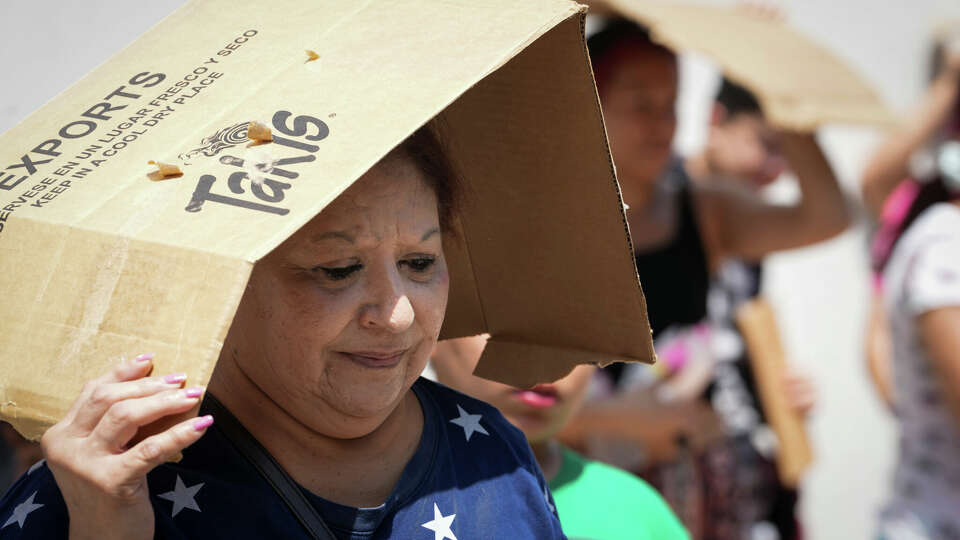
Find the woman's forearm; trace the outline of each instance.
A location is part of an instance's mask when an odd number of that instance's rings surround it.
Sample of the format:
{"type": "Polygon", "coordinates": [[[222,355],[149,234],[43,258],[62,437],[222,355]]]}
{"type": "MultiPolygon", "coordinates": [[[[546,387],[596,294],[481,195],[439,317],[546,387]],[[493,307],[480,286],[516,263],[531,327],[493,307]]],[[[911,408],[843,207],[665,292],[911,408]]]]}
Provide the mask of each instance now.
{"type": "Polygon", "coordinates": [[[833,170],[812,133],[783,132],[780,137],[783,151],[796,178],[801,194],[801,199],[797,211],[795,226],[804,229],[812,242],[825,240],[839,234],[850,225],[850,210],[833,170]]]}
{"type": "Polygon", "coordinates": [[[931,140],[956,108],[960,91],[960,69],[952,68],[944,71],[930,86],[924,100],[915,112],[910,115],[910,120],[883,143],[868,163],[864,171],[861,189],[866,206],[875,217],[880,215],[884,201],[900,182],[910,174],[909,167],[911,155],[931,140]]]}

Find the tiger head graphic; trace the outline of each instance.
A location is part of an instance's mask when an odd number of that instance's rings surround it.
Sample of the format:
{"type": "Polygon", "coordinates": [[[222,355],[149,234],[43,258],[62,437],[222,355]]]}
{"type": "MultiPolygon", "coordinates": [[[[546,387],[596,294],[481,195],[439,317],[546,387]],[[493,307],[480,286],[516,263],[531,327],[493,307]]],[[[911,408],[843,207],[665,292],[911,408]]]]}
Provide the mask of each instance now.
{"type": "Polygon", "coordinates": [[[201,146],[179,155],[179,159],[185,162],[189,162],[193,158],[202,155],[210,157],[214,156],[223,150],[247,142],[247,129],[250,122],[242,122],[222,129],[210,136],[206,137],[201,140],[201,146]]]}

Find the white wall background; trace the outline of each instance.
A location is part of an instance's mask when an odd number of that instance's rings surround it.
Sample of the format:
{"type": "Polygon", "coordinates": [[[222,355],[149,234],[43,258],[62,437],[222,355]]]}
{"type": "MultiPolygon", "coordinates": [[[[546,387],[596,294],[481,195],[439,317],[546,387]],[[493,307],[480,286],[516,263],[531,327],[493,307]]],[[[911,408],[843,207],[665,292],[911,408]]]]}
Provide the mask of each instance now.
{"type": "MultiPolygon", "coordinates": [[[[874,516],[883,499],[894,454],[894,431],[890,420],[869,388],[862,358],[862,334],[868,295],[865,228],[861,226],[822,246],[777,255],[768,261],[766,291],[777,307],[785,343],[794,362],[812,374],[819,386],[821,402],[809,425],[818,459],[805,482],[802,512],[809,539],[871,539],[874,516]]],[[[182,4],[183,0],[154,0],[150,2],[37,0],[26,2],[0,0],[0,19],[4,24],[3,45],[0,49],[0,133],[7,130],[182,4]]],[[[951,0],[783,0],[777,3],[794,25],[856,66],[896,111],[904,111],[919,98],[924,84],[929,29],[937,22],[949,18],[960,19],[960,1],[951,0]]],[[[703,142],[705,117],[715,75],[703,58],[684,58],[682,71],[685,82],[681,103],[681,129],[676,140],[679,150],[689,152],[703,142]]],[[[861,168],[879,136],[867,128],[833,127],[822,130],[820,139],[845,186],[854,193],[861,168]]],[[[791,197],[790,185],[776,187],[774,196],[791,197]]]]}

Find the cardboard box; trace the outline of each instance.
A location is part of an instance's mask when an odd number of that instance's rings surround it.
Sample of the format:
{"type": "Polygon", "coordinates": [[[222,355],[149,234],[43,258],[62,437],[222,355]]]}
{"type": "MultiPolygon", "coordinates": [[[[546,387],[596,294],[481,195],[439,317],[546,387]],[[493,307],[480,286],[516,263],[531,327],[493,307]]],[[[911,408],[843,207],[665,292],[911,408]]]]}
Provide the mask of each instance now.
{"type": "Polygon", "coordinates": [[[442,338],[489,332],[493,338],[478,373],[520,386],[558,378],[578,363],[653,359],[651,337],[583,38],[584,7],[564,0],[460,2],[428,1],[329,2],[194,0],[0,138],[0,416],[32,439],[61,417],[86,381],[100,374],[119,357],[153,350],[159,372],[186,371],[191,385],[208,381],[253,264],[304,224],[405,137],[439,113],[446,128],[446,142],[471,191],[461,218],[463,241],[446,245],[453,280],[442,338]],[[244,131],[251,120],[272,128],[272,143],[249,146],[244,131]],[[179,165],[183,176],[159,180],[148,160],[179,165]]]}
{"type": "Polygon", "coordinates": [[[893,126],[899,121],[888,109],[871,86],[851,66],[825,48],[792,28],[786,21],[758,16],[744,6],[720,6],[651,0],[598,0],[590,2],[592,11],[623,16],[650,29],[652,39],[678,52],[700,52],[718,63],[725,76],[754,92],[768,120],[778,127],[809,132],[824,123],[851,123],[893,126]]]}

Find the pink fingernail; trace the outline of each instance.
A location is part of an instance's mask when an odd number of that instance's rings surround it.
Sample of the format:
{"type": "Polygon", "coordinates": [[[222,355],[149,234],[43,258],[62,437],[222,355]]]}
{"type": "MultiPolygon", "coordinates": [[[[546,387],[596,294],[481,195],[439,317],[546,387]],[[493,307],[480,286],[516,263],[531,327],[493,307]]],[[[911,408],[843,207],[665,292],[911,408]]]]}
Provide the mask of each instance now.
{"type": "Polygon", "coordinates": [[[145,353],[139,355],[134,358],[134,363],[143,363],[148,362],[154,358],[154,353],[145,353]]]}
{"type": "Polygon", "coordinates": [[[179,373],[175,374],[171,374],[163,377],[163,381],[168,384],[174,384],[181,383],[185,381],[187,377],[185,373],[179,373]]]}
{"type": "Polygon", "coordinates": [[[197,431],[202,431],[214,423],[212,415],[207,415],[202,417],[198,418],[193,421],[193,428],[197,431]]]}
{"type": "Polygon", "coordinates": [[[197,398],[201,396],[203,392],[203,387],[194,387],[192,388],[188,388],[183,391],[185,397],[190,398],[197,398]]]}

